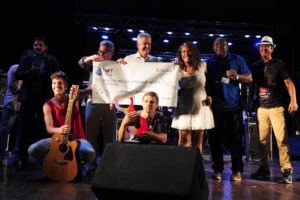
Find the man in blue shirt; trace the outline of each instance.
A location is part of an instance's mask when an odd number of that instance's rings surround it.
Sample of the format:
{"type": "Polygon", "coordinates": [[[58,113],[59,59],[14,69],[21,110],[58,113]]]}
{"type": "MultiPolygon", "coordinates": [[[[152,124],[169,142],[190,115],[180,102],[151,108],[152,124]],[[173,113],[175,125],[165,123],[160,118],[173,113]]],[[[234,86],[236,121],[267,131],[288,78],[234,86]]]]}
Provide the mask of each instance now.
{"type": "Polygon", "coordinates": [[[218,180],[222,180],[222,171],[224,170],[223,151],[223,144],[231,150],[232,172],[233,170],[230,180],[234,181],[238,181],[242,179],[243,166],[242,157],[243,148],[242,137],[244,133],[243,130],[243,118],[241,105],[240,84],[242,82],[247,83],[252,81],[252,75],[245,61],[241,56],[229,53],[228,50],[229,49],[227,40],[223,38],[218,38],[214,41],[213,48],[215,55],[207,60],[207,95],[212,97],[212,107],[215,123],[215,127],[209,134],[209,140],[213,164],[212,167],[214,171],[213,178],[218,180]]]}

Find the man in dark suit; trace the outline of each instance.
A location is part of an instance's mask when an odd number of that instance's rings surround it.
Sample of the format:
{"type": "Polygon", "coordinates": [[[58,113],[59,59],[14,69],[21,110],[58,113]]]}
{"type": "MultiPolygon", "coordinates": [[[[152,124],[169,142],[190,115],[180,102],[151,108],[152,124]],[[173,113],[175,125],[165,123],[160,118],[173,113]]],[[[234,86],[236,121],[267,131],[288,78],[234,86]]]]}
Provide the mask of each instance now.
{"type": "Polygon", "coordinates": [[[33,50],[35,54],[21,57],[18,69],[16,72],[16,78],[19,80],[23,80],[23,84],[20,90],[18,101],[21,102],[21,106],[19,115],[20,136],[16,143],[14,158],[18,168],[23,168],[28,158],[27,150],[29,145],[47,136],[45,126],[43,119],[43,112],[42,107],[45,102],[52,97],[51,81],[49,78],[51,74],[59,70],[58,62],[55,57],[47,54],[48,46],[47,39],[43,37],[35,37],[33,43],[33,50]]]}

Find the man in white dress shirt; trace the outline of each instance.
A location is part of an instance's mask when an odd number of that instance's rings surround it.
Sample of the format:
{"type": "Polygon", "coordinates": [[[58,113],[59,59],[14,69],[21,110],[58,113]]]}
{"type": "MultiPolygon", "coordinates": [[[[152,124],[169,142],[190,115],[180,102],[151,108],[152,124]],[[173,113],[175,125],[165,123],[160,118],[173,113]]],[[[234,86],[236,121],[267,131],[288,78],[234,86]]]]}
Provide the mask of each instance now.
{"type": "Polygon", "coordinates": [[[151,35],[147,33],[140,33],[137,37],[137,49],[138,49],[137,53],[126,56],[124,59],[118,59],[117,62],[121,64],[125,64],[129,62],[159,62],[158,58],[150,55],[149,54],[151,50],[151,35]]]}

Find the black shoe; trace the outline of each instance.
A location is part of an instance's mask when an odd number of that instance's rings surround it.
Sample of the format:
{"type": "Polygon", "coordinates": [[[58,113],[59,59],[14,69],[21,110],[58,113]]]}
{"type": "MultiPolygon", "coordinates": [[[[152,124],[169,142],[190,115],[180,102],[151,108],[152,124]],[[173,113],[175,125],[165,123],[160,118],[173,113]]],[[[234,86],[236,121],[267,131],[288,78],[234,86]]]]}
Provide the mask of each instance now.
{"type": "Polygon", "coordinates": [[[242,173],[240,171],[237,171],[233,172],[233,173],[230,178],[231,181],[241,181],[242,179],[242,173]]]}
{"type": "Polygon", "coordinates": [[[16,160],[15,159],[14,164],[17,170],[22,170],[26,168],[26,165],[27,161],[21,160],[16,160]]]}
{"type": "Polygon", "coordinates": [[[269,168],[264,167],[260,166],[260,167],[256,172],[251,175],[252,178],[266,178],[270,176],[270,173],[269,168]]]}
{"type": "Polygon", "coordinates": [[[291,170],[287,169],[285,169],[283,175],[283,176],[280,182],[285,184],[289,184],[292,183],[292,175],[291,170]]]}
{"type": "Polygon", "coordinates": [[[220,172],[214,172],[212,176],[213,179],[216,180],[222,180],[222,173],[220,172]]]}

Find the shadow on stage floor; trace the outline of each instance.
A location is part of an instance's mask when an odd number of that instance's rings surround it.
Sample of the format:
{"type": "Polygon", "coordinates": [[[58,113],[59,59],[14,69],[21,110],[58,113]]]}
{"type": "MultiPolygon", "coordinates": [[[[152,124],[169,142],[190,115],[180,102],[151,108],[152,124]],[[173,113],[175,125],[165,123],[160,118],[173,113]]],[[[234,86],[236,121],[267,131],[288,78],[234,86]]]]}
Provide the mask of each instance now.
{"type": "MultiPolygon", "coordinates": [[[[97,199],[89,186],[94,175],[87,173],[87,169],[83,167],[82,174],[82,179],[67,183],[60,183],[54,182],[46,178],[43,173],[41,168],[41,164],[30,159],[25,169],[21,170],[17,170],[12,163],[12,158],[8,155],[3,163],[0,173],[0,200],[16,200],[20,199],[25,200],[44,199],[42,200],[53,199],[57,200],[62,199],[90,200],[97,199]]],[[[204,166],[209,188],[209,199],[263,199],[261,200],[268,199],[300,199],[300,161],[292,161],[294,171],[292,184],[283,184],[279,183],[281,177],[280,168],[277,158],[271,164],[271,178],[267,180],[257,180],[251,179],[251,173],[255,172],[259,166],[259,162],[249,162],[244,159],[244,167],[243,180],[234,182],[230,181],[231,169],[230,171],[231,164],[230,160],[225,161],[225,169],[223,172],[221,181],[211,179],[213,171],[212,172],[210,161],[204,158],[204,166]]]]}

